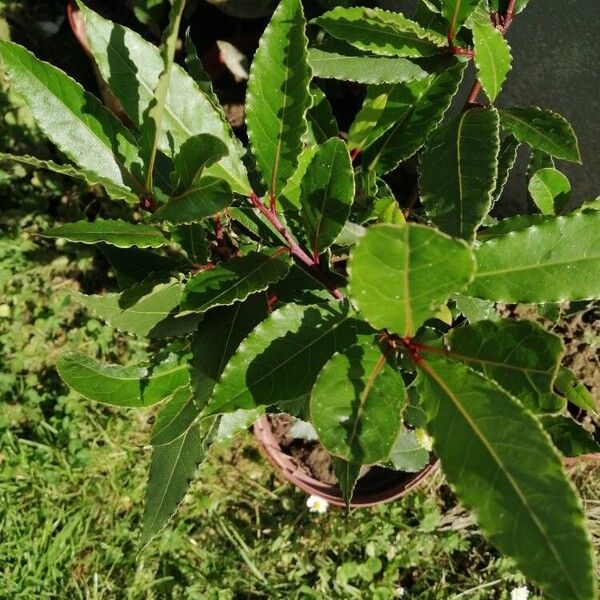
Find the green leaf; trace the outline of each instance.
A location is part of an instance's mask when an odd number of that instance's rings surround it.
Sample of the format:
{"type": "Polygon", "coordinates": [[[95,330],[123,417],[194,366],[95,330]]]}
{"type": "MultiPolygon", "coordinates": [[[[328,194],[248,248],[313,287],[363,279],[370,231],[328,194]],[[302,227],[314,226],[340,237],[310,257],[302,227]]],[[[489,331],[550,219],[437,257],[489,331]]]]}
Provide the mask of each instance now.
{"type": "Polygon", "coordinates": [[[576,213],[563,217],[549,218],[539,224],[493,238],[476,248],[477,272],[466,293],[480,298],[504,302],[545,303],[594,299],[600,297],[600,246],[597,242],[597,233],[600,228],[600,212],[588,213],[576,213]],[[565,244],[560,240],[569,240],[565,244]]]}
{"type": "Polygon", "coordinates": [[[600,444],[596,441],[591,433],[587,431],[571,418],[558,415],[553,416],[545,416],[541,418],[542,425],[550,436],[554,444],[563,455],[567,457],[575,457],[587,454],[600,453],[600,444]]]}
{"type": "Polygon", "coordinates": [[[394,121],[391,119],[387,119],[382,126],[376,127],[383,114],[389,99],[394,89],[403,84],[396,84],[391,86],[385,85],[374,85],[368,86],[366,96],[362,106],[351,126],[348,133],[348,146],[350,150],[357,149],[362,150],[366,148],[384,134],[386,130],[393,125],[394,121]]]}
{"type": "Polygon", "coordinates": [[[303,219],[309,246],[316,257],[334,242],[348,219],[354,195],[354,174],[349,153],[345,141],[333,137],[318,148],[307,168],[301,183],[300,199],[303,219]]]}
{"type": "Polygon", "coordinates": [[[331,106],[324,93],[317,86],[311,86],[310,90],[312,98],[312,104],[307,113],[307,119],[309,128],[304,137],[304,141],[310,146],[314,144],[321,144],[333,137],[338,137],[339,131],[337,122],[333,114],[331,106]]]}
{"type": "Polygon", "coordinates": [[[355,343],[359,334],[358,324],[347,303],[332,302],[324,305],[304,306],[289,304],[274,312],[249,335],[229,362],[216,387],[206,412],[212,414],[231,412],[240,409],[248,410],[263,406],[267,407],[274,406],[291,414],[302,417],[306,410],[311,390],[319,372],[334,353],[355,343]]]}
{"type": "Polygon", "coordinates": [[[497,321],[501,318],[495,310],[493,302],[488,301],[459,294],[454,294],[453,297],[456,303],[457,308],[471,324],[480,321],[488,320],[489,321],[497,321]]]}
{"type": "Polygon", "coordinates": [[[213,268],[202,271],[190,279],[185,288],[181,304],[182,310],[192,310],[198,312],[204,312],[215,306],[230,305],[246,299],[249,295],[266,289],[271,284],[283,278],[290,269],[291,262],[286,249],[278,248],[270,253],[264,252],[251,252],[242,257],[237,257],[219,264],[213,268]]]}
{"type": "Polygon", "coordinates": [[[189,374],[186,360],[174,355],[170,355],[156,365],[136,366],[125,366],[102,363],[87,355],[77,352],[61,355],[58,361],[57,368],[59,375],[68,386],[89,400],[120,407],[133,408],[151,406],[169,397],[179,388],[188,384],[189,374]]]}
{"type": "Polygon", "coordinates": [[[124,199],[130,202],[137,203],[140,198],[128,188],[113,184],[111,180],[101,176],[91,171],[68,164],[59,164],[49,160],[44,160],[28,155],[16,155],[0,152],[0,162],[6,160],[21,163],[39,169],[48,170],[61,175],[84,181],[90,186],[100,185],[103,186],[109,196],[115,199],[124,199]]]}
{"type": "Polygon", "coordinates": [[[454,292],[460,292],[472,278],[475,266],[471,250],[464,242],[449,237],[429,227],[409,223],[405,225],[382,224],[371,226],[356,247],[352,250],[348,266],[349,278],[349,292],[354,303],[368,322],[376,329],[386,329],[403,336],[413,336],[426,319],[432,317],[454,292]]]}
{"type": "Polygon", "coordinates": [[[330,52],[315,48],[310,48],[308,55],[308,60],[313,70],[314,77],[329,78],[370,84],[381,83],[394,83],[411,81],[425,78],[428,74],[420,67],[407,59],[401,58],[358,56],[351,54],[342,54],[338,52],[330,52]]]}
{"type": "Polygon", "coordinates": [[[302,146],[302,138],[307,130],[306,114],[311,102],[311,96],[308,88],[311,75],[307,60],[307,39],[305,33],[305,20],[300,0],[282,0],[275,12],[261,39],[250,69],[246,105],[246,120],[249,138],[258,169],[273,198],[280,192],[295,169],[302,146]]]}
{"type": "Polygon", "coordinates": [[[153,97],[143,114],[140,126],[140,153],[144,167],[144,180],[145,190],[151,193],[153,189],[153,172],[161,134],[161,126],[169,89],[171,73],[173,67],[180,24],[186,0],[173,0],[169,16],[169,23],[163,34],[160,53],[163,65],[156,87],[153,92],[153,97]]]}
{"type": "Polygon", "coordinates": [[[156,419],[151,432],[151,442],[154,447],[171,443],[179,437],[185,434],[195,421],[199,413],[198,408],[194,400],[192,392],[189,386],[184,386],[175,391],[173,395],[157,414],[156,419]]]}
{"type": "Polygon", "coordinates": [[[570,198],[571,192],[571,186],[567,177],[559,171],[553,168],[545,168],[534,173],[529,182],[528,187],[529,194],[536,205],[540,210],[542,214],[559,214],[566,206],[570,198]]]}
{"type": "Polygon", "coordinates": [[[544,152],[555,158],[580,163],[581,159],[577,139],[571,125],[561,116],[549,110],[533,106],[525,108],[519,107],[500,110],[501,125],[521,142],[525,143],[533,148],[544,152]]]}
{"type": "Polygon", "coordinates": [[[305,147],[299,156],[297,169],[288,180],[280,195],[280,205],[284,211],[291,211],[298,212],[301,207],[301,184],[305,174],[312,160],[318,149],[316,144],[305,147]]]}
{"type": "Polygon", "coordinates": [[[441,229],[451,235],[472,241],[476,230],[490,210],[498,173],[499,131],[498,113],[494,108],[484,109],[471,109],[448,121],[436,130],[429,138],[419,161],[419,185],[422,202],[430,219],[441,229]]]}
{"type": "Polygon", "coordinates": [[[400,429],[402,408],[407,399],[405,387],[399,371],[391,358],[382,353],[377,344],[367,343],[353,346],[334,355],[322,369],[313,387],[310,403],[310,420],[318,434],[320,443],[332,454],[351,462],[362,464],[374,464],[388,459],[400,429]]]}
{"type": "Polygon", "coordinates": [[[395,470],[410,473],[420,472],[429,462],[429,452],[421,446],[416,437],[414,431],[404,429],[400,431],[389,456],[389,462],[395,470]]]}
{"type": "Polygon", "coordinates": [[[440,52],[439,48],[445,46],[447,42],[444,38],[424,29],[417,23],[405,17],[401,14],[379,9],[373,9],[361,7],[346,8],[342,7],[337,7],[315,19],[314,23],[320,26],[331,35],[360,49],[384,56],[411,57],[431,56],[440,52]]]}
{"type": "Polygon", "coordinates": [[[210,253],[206,237],[206,232],[203,226],[197,223],[180,225],[172,233],[172,240],[179,244],[192,264],[202,266],[208,264],[210,257],[210,253]]]}
{"type": "Polygon", "coordinates": [[[495,189],[492,195],[492,207],[499,200],[508,180],[511,171],[515,164],[520,143],[513,135],[508,135],[501,139],[498,157],[498,171],[495,189]]]}
{"type": "MultiPolygon", "coordinates": [[[[105,19],[78,1],[86,26],[86,34],[100,73],[122,105],[124,110],[137,127],[141,124],[143,115],[151,101],[164,65],[158,48],[145,40],[134,31],[105,19]]],[[[206,174],[225,179],[236,192],[247,195],[251,190],[242,160],[244,149],[234,136],[223,114],[213,104],[214,98],[202,92],[195,81],[176,63],[172,69],[166,103],[161,125],[161,135],[159,147],[164,153],[177,155],[180,148],[189,138],[202,133],[211,134],[223,141],[228,147],[228,155],[207,170],[206,174]]]]}
{"type": "Polygon", "coordinates": [[[198,222],[205,218],[215,215],[230,205],[233,199],[233,193],[227,181],[207,175],[200,180],[197,185],[188,189],[180,194],[172,197],[155,211],[149,221],[154,222],[167,221],[174,224],[180,224],[198,222]]]}
{"type": "Polygon", "coordinates": [[[338,485],[347,508],[349,508],[355,487],[361,471],[362,465],[358,463],[353,463],[336,457],[332,457],[332,465],[334,474],[337,480],[338,485]]]}
{"type": "Polygon", "coordinates": [[[438,126],[458,89],[466,65],[453,58],[440,59],[439,70],[424,79],[394,86],[389,91],[386,106],[374,129],[363,157],[363,164],[380,174],[388,173],[403,161],[411,157],[424,143],[428,135],[438,126]]]}
{"type": "Polygon", "coordinates": [[[503,389],[466,366],[444,360],[420,361],[418,388],[428,416],[428,429],[435,441],[435,452],[440,458],[445,475],[455,489],[460,500],[475,513],[483,532],[502,553],[512,558],[527,578],[541,587],[548,596],[560,600],[593,600],[596,596],[592,552],[580,502],[565,475],[560,459],[537,420],[503,389]]]}
{"type": "Polygon", "coordinates": [[[510,47],[502,32],[492,24],[487,9],[480,6],[473,14],[472,21],[473,40],[475,48],[475,55],[474,59],[478,73],[478,78],[490,102],[494,102],[500,92],[512,65],[512,59],[510,47]]]}
{"type": "Polygon", "coordinates": [[[39,60],[25,48],[11,42],[0,41],[0,56],[13,87],[23,98],[32,112],[38,125],[48,138],[70,159],[87,172],[110,182],[115,186],[136,193],[141,192],[141,185],[133,174],[141,175],[138,152],[134,138],[113,114],[96,98],[84,90],[79,84],[57,68],[39,60]]]}
{"type": "Polygon", "coordinates": [[[520,321],[502,320],[500,321],[480,321],[471,325],[454,329],[447,337],[443,351],[448,357],[465,363],[495,382],[517,399],[527,408],[535,412],[558,412],[564,408],[564,400],[553,393],[553,384],[564,350],[560,337],[546,331],[539,325],[531,321],[520,321]]]}
{"type": "Polygon", "coordinates": [[[143,224],[134,224],[119,220],[98,219],[92,222],[80,221],[48,229],[41,234],[43,237],[58,238],[64,238],[72,242],[78,242],[87,244],[106,243],[122,248],[128,248],[134,246],[141,248],[156,248],[168,244],[168,240],[163,235],[161,231],[153,227],[143,224]]]}
{"type": "Polygon", "coordinates": [[[121,294],[85,295],[75,291],[71,294],[98,317],[105,321],[112,327],[120,331],[151,338],[179,337],[187,334],[195,329],[200,319],[199,314],[187,314],[179,315],[177,309],[180,303],[184,287],[177,279],[160,276],[151,275],[129,288],[121,294]]]}
{"type": "Polygon", "coordinates": [[[206,459],[210,446],[216,423],[214,419],[206,419],[188,429],[186,433],[168,444],[153,448],[152,458],[145,498],[145,508],[143,520],[142,543],[146,543],[163,527],[182,501],[199,464],[206,459]]]}
{"type": "Polygon", "coordinates": [[[598,409],[597,402],[592,395],[582,383],[578,381],[574,374],[566,367],[560,366],[555,382],[555,386],[558,391],[566,397],[568,401],[579,408],[584,410],[592,414],[598,414],[598,409]]]}
{"type": "Polygon", "coordinates": [[[216,112],[221,115],[224,120],[225,118],[224,111],[215,92],[214,91],[212,81],[205,71],[195,46],[191,38],[189,26],[185,34],[185,49],[186,51],[185,64],[189,73],[200,89],[211,103],[216,112]]]}
{"type": "Polygon", "coordinates": [[[453,40],[466,21],[471,15],[481,0],[441,0],[441,8],[442,14],[448,24],[448,37],[453,40]]]}

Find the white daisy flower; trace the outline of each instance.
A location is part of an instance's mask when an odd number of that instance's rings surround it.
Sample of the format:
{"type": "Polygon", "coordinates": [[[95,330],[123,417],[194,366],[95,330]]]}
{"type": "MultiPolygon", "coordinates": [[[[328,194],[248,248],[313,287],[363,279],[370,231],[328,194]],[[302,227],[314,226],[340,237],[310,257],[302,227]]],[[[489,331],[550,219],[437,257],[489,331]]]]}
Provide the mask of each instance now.
{"type": "Polygon", "coordinates": [[[395,597],[398,598],[402,598],[406,596],[406,589],[402,586],[398,586],[395,591],[395,597]]]}
{"type": "Polygon", "coordinates": [[[329,505],[328,501],[318,496],[314,495],[310,495],[306,502],[307,507],[309,508],[309,512],[314,513],[324,514],[328,509],[329,505]]]}
{"type": "Polygon", "coordinates": [[[525,586],[521,586],[511,590],[510,600],[528,600],[529,596],[529,589],[525,586]]]}

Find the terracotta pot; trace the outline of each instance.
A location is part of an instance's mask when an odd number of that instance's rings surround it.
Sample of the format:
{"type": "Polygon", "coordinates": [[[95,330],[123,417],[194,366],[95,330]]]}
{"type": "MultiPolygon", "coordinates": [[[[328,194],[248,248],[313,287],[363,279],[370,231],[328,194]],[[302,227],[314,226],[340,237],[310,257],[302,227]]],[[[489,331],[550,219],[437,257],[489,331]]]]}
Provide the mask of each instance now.
{"type": "MultiPolygon", "coordinates": [[[[324,483],[308,475],[297,463],[294,458],[284,452],[273,432],[269,418],[264,415],[254,423],[254,434],[261,450],[271,464],[280,475],[308,494],[313,494],[325,499],[332,505],[339,507],[346,507],[338,487],[334,485],[324,483]]],[[[374,467],[362,478],[357,483],[351,506],[355,508],[372,506],[397,500],[407,494],[437,469],[438,461],[435,459],[419,473],[404,473],[378,467],[374,467]]]]}

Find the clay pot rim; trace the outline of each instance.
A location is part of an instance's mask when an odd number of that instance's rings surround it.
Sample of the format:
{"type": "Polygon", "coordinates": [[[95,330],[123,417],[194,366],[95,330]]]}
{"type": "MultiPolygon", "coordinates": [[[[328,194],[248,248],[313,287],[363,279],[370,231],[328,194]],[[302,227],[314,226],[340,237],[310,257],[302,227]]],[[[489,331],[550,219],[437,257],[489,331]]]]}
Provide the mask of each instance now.
{"type": "MultiPolygon", "coordinates": [[[[346,507],[337,485],[324,483],[305,473],[298,467],[293,458],[283,451],[278,441],[273,433],[269,417],[265,415],[259,418],[254,424],[253,430],[261,450],[278,474],[306,493],[318,496],[328,501],[332,506],[346,507]]],[[[355,495],[349,505],[354,508],[364,508],[394,501],[404,496],[438,469],[438,460],[434,457],[426,467],[417,473],[402,473],[389,470],[390,476],[390,486],[386,489],[361,493],[359,482],[355,495]]]]}

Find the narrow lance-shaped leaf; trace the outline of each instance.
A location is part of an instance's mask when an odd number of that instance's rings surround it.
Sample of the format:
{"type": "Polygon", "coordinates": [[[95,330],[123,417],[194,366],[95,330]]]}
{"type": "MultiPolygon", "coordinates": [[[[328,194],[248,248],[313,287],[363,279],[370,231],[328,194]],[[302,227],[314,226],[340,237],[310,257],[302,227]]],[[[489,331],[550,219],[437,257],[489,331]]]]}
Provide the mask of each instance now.
{"type": "Polygon", "coordinates": [[[555,158],[580,163],[581,159],[577,139],[571,125],[561,116],[549,110],[532,106],[527,108],[517,107],[500,110],[501,125],[520,141],[529,145],[533,148],[544,152],[555,158]]]}
{"type": "Polygon", "coordinates": [[[417,23],[405,17],[401,14],[379,9],[373,9],[361,7],[354,7],[348,8],[339,6],[312,21],[321,27],[331,35],[360,49],[384,56],[413,57],[431,56],[439,52],[439,47],[447,45],[446,39],[423,28],[417,23]]]}
{"type": "Polygon", "coordinates": [[[349,508],[356,484],[360,475],[362,464],[350,462],[336,457],[332,457],[332,465],[334,474],[337,480],[338,486],[342,494],[342,497],[347,507],[349,508]]]}
{"type": "Polygon", "coordinates": [[[163,69],[159,77],[152,99],[144,113],[141,124],[141,155],[144,167],[144,183],[146,191],[151,193],[153,189],[153,171],[161,133],[161,125],[169,89],[171,73],[173,66],[180,23],[186,0],[173,0],[169,17],[169,24],[163,35],[161,50],[161,56],[163,63],[163,69]]]}
{"type": "Polygon", "coordinates": [[[203,226],[197,223],[179,225],[172,233],[172,240],[178,243],[186,254],[190,262],[195,265],[199,266],[207,264],[210,258],[210,254],[206,237],[206,232],[203,226]]]}
{"type": "Polygon", "coordinates": [[[304,141],[309,147],[315,144],[321,144],[333,137],[338,137],[339,133],[338,125],[329,102],[322,90],[316,86],[312,85],[310,91],[312,98],[312,105],[307,113],[307,119],[309,128],[304,137],[304,141]]]}
{"type": "Polygon", "coordinates": [[[493,108],[468,110],[444,124],[430,136],[419,161],[419,187],[423,204],[429,217],[442,230],[451,235],[472,241],[476,230],[490,210],[497,177],[499,142],[499,121],[497,111],[493,108]]]}
{"type": "Polygon", "coordinates": [[[545,303],[593,299],[600,297],[600,246],[597,242],[597,233],[600,228],[600,212],[588,213],[576,213],[564,217],[548,218],[536,225],[493,238],[476,248],[477,272],[466,293],[480,298],[504,302],[545,303]]]}
{"type": "Polygon", "coordinates": [[[192,391],[189,386],[181,386],[156,415],[156,420],[152,428],[151,435],[151,442],[154,447],[171,443],[179,437],[187,432],[197,418],[199,412],[196,404],[194,400],[192,391]]]}
{"type": "Polygon", "coordinates": [[[186,359],[172,355],[155,365],[135,366],[124,367],[120,365],[103,363],[87,355],[76,352],[62,355],[57,362],[58,373],[68,386],[89,400],[121,407],[131,408],[151,406],[171,396],[176,390],[189,382],[189,373],[186,359]]]}
{"type": "Polygon", "coordinates": [[[110,111],[104,107],[98,99],[84,90],[79,84],[57,68],[39,60],[28,50],[12,42],[0,41],[0,57],[14,89],[22,96],[32,112],[38,125],[51,141],[71,160],[90,173],[109,181],[115,186],[136,193],[141,192],[141,185],[137,179],[141,172],[137,147],[133,137],[110,111]]]}
{"type": "Polygon", "coordinates": [[[508,135],[501,139],[498,157],[498,171],[495,189],[492,195],[492,206],[498,201],[505,187],[516,160],[520,143],[513,135],[508,135]]]}
{"type": "Polygon", "coordinates": [[[421,361],[419,365],[418,387],[428,418],[428,429],[435,442],[434,448],[441,461],[446,478],[454,487],[460,500],[475,513],[483,532],[502,553],[513,558],[526,577],[540,586],[548,596],[560,600],[592,600],[597,597],[591,545],[584,523],[584,515],[579,501],[563,470],[560,458],[536,419],[509,394],[490,380],[466,366],[443,359],[432,361],[421,361]]]}
{"type": "Polygon", "coordinates": [[[322,369],[312,391],[310,403],[310,416],[321,443],[330,453],[351,462],[362,464],[374,464],[388,459],[401,425],[401,412],[406,399],[406,392],[402,377],[392,358],[387,356],[371,341],[364,344],[353,346],[333,356],[322,369]]]}
{"type": "Polygon", "coordinates": [[[529,194],[533,201],[540,210],[542,214],[559,214],[566,206],[569,201],[571,193],[571,186],[567,177],[559,171],[553,168],[544,168],[534,173],[529,181],[528,188],[529,194]]]}
{"type": "Polygon", "coordinates": [[[307,60],[307,39],[305,33],[305,20],[300,0],[282,0],[275,12],[261,39],[250,69],[246,106],[246,119],[249,138],[259,171],[273,198],[279,193],[295,169],[302,146],[302,138],[307,130],[306,113],[312,101],[308,87],[311,75],[307,60]]]}
{"type": "Polygon", "coordinates": [[[403,225],[381,224],[370,227],[357,245],[352,251],[348,265],[349,279],[349,291],[353,302],[368,322],[376,329],[386,329],[403,336],[413,336],[425,320],[433,316],[452,294],[464,288],[472,278],[475,267],[473,256],[469,247],[462,240],[453,239],[429,227],[410,223],[403,225]]]}
{"type": "Polygon", "coordinates": [[[481,0],[441,0],[441,11],[448,24],[448,38],[452,41],[462,26],[471,15],[481,0]]]}
{"type": "Polygon", "coordinates": [[[134,246],[141,248],[158,248],[169,243],[160,230],[144,224],[134,224],[119,220],[98,219],[92,222],[82,221],[67,224],[46,230],[41,235],[45,237],[58,238],[64,238],[72,242],[78,242],[88,244],[93,244],[102,242],[122,248],[128,248],[134,246]]]}
{"type": "Polygon", "coordinates": [[[189,73],[210,102],[216,111],[225,118],[223,109],[215,92],[214,91],[212,81],[206,72],[198,55],[198,52],[192,40],[189,27],[185,34],[185,45],[186,53],[185,64],[189,73]]]}
{"type": "Polygon", "coordinates": [[[343,140],[332,138],[319,147],[308,166],[301,183],[300,198],[303,219],[309,245],[316,257],[333,243],[343,228],[349,216],[354,194],[354,174],[350,157],[346,144],[343,140]]]}

